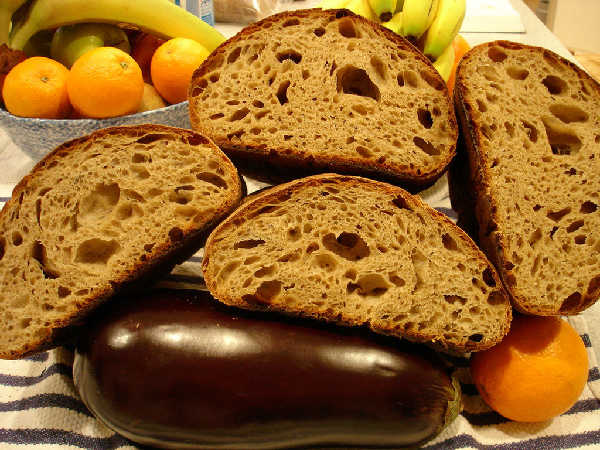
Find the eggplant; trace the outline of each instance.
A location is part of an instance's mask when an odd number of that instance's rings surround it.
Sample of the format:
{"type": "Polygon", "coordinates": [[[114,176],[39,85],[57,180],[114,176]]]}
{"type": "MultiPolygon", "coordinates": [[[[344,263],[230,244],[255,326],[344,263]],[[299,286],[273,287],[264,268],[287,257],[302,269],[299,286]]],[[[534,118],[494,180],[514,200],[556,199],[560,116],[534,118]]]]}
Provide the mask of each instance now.
{"type": "Polygon", "coordinates": [[[91,412],[111,429],[137,443],[166,448],[197,448],[266,449],[306,446],[399,447],[419,445],[435,436],[454,419],[460,408],[460,389],[440,357],[428,348],[359,330],[235,309],[218,303],[207,293],[200,291],[158,290],[112,302],[92,317],[86,332],[77,344],[74,366],[74,381],[81,398],[91,412]]]}

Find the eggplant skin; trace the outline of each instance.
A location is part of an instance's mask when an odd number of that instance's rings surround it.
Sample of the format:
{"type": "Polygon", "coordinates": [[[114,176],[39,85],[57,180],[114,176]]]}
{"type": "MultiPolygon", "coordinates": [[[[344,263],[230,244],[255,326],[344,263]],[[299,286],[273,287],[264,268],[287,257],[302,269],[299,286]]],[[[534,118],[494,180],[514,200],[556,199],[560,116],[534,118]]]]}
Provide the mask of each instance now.
{"type": "Polygon", "coordinates": [[[93,316],[76,349],[74,368],[74,381],[82,400],[93,414],[110,428],[137,443],[166,448],[193,448],[268,449],[307,446],[386,448],[418,445],[437,435],[459,413],[461,392],[440,359],[428,348],[358,330],[233,309],[216,302],[208,293],[200,291],[156,290],[134,297],[116,299],[93,316]]]}

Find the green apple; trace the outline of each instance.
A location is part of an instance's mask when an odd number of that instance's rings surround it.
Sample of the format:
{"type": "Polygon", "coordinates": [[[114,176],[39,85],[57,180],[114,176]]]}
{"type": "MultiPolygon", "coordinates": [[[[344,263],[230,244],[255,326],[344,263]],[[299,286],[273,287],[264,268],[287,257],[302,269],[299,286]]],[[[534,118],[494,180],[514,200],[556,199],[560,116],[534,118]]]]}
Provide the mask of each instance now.
{"type": "Polygon", "coordinates": [[[57,29],[53,36],[50,48],[50,54],[52,58],[60,62],[70,68],[79,57],[88,51],[98,47],[107,46],[117,47],[127,53],[131,50],[129,41],[126,33],[122,29],[115,25],[100,23],[82,23],[80,24],[62,26],[57,29]]]}

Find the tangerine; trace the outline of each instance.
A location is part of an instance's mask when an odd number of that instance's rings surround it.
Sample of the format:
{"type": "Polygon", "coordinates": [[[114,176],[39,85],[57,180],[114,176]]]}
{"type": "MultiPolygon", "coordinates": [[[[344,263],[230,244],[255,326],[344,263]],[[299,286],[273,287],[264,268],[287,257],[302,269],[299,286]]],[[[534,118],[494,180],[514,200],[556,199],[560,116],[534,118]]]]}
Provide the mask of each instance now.
{"type": "Polygon", "coordinates": [[[463,36],[457,35],[452,43],[455,53],[455,58],[451,74],[447,82],[447,84],[450,95],[452,95],[455,81],[456,70],[464,54],[470,50],[470,46],[463,36]]]}
{"type": "Polygon", "coordinates": [[[144,83],[141,69],[135,60],[125,52],[115,47],[98,47],[85,53],[77,59],[71,68],[67,84],[69,97],[72,105],[82,116],[94,118],[106,118],[135,113],[140,104],[144,89],[144,83]]]}
{"type": "Polygon", "coordinates": [[[171,104],[181,102],[187,99],[188,91],[193,72],[204,60],[210,53],[206,48],[196,41],[188,38],[174,38],[169,40],[156,49],[151,61],[151,75],[152,83],[157,90],[164,99],[171,104]]]}
{"type": "Polygon", "coordinates": [[[557,317],[515,316],[509,333],[499,344],[487,350],[473,354],[471,362],[471,373],[476,386],[484,401],[494,410],[510,420],[522,422],[538,422],[548,420],[565,412],[573,406],[581,394],[588,379],[588,360],[586,348],[581,338],[568,322],[557,317]]]}
{"type": "Polygon", "coordinates": [[[13,67],[5,77],[2,89],[2,94],[6,108],[11,114],[23,117],[53,119],[59,119],[67,117],[71,110],[71,107],[67,93],[67,79],[69,72],[65,66],[58,62],[46,57],[30,57],[13,67]]]}

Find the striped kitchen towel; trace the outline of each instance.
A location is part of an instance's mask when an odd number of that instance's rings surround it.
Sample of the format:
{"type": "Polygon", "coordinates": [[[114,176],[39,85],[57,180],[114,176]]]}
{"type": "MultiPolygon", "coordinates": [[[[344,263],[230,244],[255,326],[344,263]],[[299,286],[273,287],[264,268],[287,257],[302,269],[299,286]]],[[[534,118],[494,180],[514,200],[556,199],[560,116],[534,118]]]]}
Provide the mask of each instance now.
{"type": "MultiPolygon", "coordinates": [[[[62,347],[14,362],[0,360],[0,449],[77,449],[138,449],[135,444],[113,432],[95,419],[78,397],[72,378],[73,350],[62,347]]],[[[588,382],[579,400],[568,412],[547,422],[532,424],[521,424],[509,421],[490,410],[478,394],[469,375],[468,360],[457,358],[451,359],[463,389],[464,410],[452,424],[435,439],[426,445],[425,449],[527,449],[600,448],[600,374],[594,345],[600,345],[592,339],[593,331],[589,327],[596,323],[597,312],[587,312],[568,319],[580,334],[587,348],[590,365],[588,382]]],[[[176,268],[159,283],[163,286],[182,288],[203,288],[200,265],[202,254],[201,250],[189,260],[176,268]]],[[[425,201],[454,220],[457,216],[450,206],[445,178],[422,194],[425,201]]],[[[0,202],[5,202],[9,198],[12,186],[0,185],[0,202]]],[[[262,187],[250,182],[249,192],[262,187]]]]}

